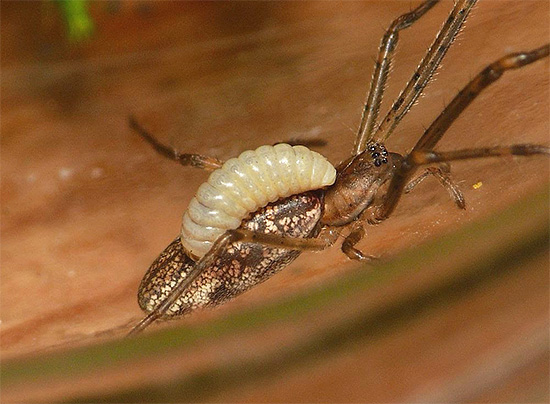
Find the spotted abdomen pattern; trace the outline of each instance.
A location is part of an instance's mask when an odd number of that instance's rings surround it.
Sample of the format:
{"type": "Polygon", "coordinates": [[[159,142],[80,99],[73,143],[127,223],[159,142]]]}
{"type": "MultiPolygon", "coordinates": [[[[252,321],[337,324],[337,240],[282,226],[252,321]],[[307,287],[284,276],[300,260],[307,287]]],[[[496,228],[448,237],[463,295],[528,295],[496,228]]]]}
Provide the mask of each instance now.
{"type": "Polygon", "coordinates": [[[334,183],[336,176],[336,170],[323,156],[303,146],[291,146],[287,144],[278,144],[274,146],[262,146],[253,151],[245,151],[239,157],[230,159],[219,169],[213,172],[205,183],[201,185],[183,217],[181,241],[186,252],[193,258],[199,258],[209,251],[216,239],[229,229],[237,229],[249,214],[277,200],[308,191],[323,188],[334,183]]]}
{"type": "MultiPolygon", "coordinates": [[[[198,308],[218,305],[242,293],[270,277],[285,267],[298,257],[301,251],[267,247],[260,244],[247,242],[233,242],[215,258],[212,264],[204,269],[179,297],[163,316],[167,318],[184,315],[198,308]]],[[[309,238],[317,236],[321,228],[320,219],[323,213],[323,192],[310,191],[279,200],[250,214],[243,221],[240,228],[262,234],[272,234],[297,238],[309,238]]],[[[168,246],[152,264],[142,280],[138,293],[139,306],[148,313],[152,311],[172,293],[174,288],[196,270],[196,262],[191,259],[184,250],[179,236],[168,246]]]]}

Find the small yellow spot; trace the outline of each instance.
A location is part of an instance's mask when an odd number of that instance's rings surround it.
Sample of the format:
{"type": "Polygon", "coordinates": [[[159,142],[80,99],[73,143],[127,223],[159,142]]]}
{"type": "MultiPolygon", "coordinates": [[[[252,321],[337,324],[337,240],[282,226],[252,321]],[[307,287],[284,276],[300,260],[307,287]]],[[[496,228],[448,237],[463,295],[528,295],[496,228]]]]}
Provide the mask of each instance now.
{"type": "Polygon", "coordinates": [[[483,183],[480,181],[472,185],[473,190],[474,189],[478,189],[482,187],[483,183]]]}

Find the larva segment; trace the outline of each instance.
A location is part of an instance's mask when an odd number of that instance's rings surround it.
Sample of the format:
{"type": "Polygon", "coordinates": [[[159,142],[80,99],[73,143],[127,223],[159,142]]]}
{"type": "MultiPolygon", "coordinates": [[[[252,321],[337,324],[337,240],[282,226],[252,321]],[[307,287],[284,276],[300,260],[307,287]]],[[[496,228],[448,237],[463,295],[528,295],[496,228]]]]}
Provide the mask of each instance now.
{"type": "Polygon", "coordinates": [[[213,172],[205,184],[200,187],[184,215],[181,236],[182,245],[189,255],[195,258],[200,258],[210,249],[213,242],[227,230],[238,228],[245,217],[270,203],[289,196],[325,187],[333,184],[336,177],[336,170],[323,156],[303,146],[291,146],[287,144],[278,144],[274,146],[262,146],[254,151],[245,151],[239,157],[228,160],[221,168],[213,172]]]}

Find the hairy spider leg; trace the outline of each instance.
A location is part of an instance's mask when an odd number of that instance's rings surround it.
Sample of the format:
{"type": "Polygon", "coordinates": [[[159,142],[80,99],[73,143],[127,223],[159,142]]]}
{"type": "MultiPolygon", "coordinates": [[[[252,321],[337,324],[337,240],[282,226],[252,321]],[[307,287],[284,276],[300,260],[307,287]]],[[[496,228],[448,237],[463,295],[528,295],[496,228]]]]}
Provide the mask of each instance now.
{"type": "Polygon", "coordinates": [[[427,0],[410,12],[402,15],[395,19],[385,33],[381,41],[371,81],[366,103],[364,107],[360,124],[358,131],[354,148],[353,155],[357,155],[365,149],[367,141],[371,138],[373,133],[375,124],[378,118],[381,103],[385,89],[387,79],[399,38],[399,31],[409,27],[418,20],[440,0],[427,0]]]}
{"type": "Polygon", "coordinates": [[[445,162],[468,159],[492,157],[510,155],[526,156],[538,154],[550,154],[550,149],[545,146],[532,144],[491,147],[487,148],[467,149],[448,152],[436,152],[431,150],[442,137],[448,128],[482,91],[501,77],[505,71],[520,68],[548,56],[550,51],[550,43],[532,51],[510,54],[503,57],[485,68],[461,90],[426,131],[393,175],[387,194],[375,214],[375,220],[380,221],[386,219],[393,211],[403,191],[414,172],[419,166],[432,163],[445,162]]]}
{"type": "Polygon", "coordinates": [[[383,144],[411,108],[429,82],[463,25],[469,13],[477,0],[458,0],[455,4],[449,16],[411,78],[394,103],[372,136],[373,140],[383,144]]]}
{"type": "Polygon", "coordinates": [[[416,178],[409,182],[404,189],[404,193],[409,193],[421,182],[430,175],[434,176],[444,188],[446,188],[457,207],[464,210],[466,206],[464,196],[457,184],[451,179],[450,172],[448,165],[441,167],[429,167],[421,174],[416,178]],[[446,170],[442,168],[446,166],[446,170]]]}
{"type": "Polygon", "coordinates": [[[361,221],[355,221],[351,226],[352,230],[349,234],[344,240],[341,247],[342,252],[348,256],[348,258],[360,261],[367,262],[372,261],[377,259],[373,256],[366,255],[354,246],[365,236],[365,229],[361,221]]]}
{"type": "Polygon", "coordinates": [[[151,134],[141,126],[132,115],[129,119],[130,127],[135,131],[162,156],[175,161],[184,166],[190,166],[196,168],[212,171],[222,167],[224,162],[216,158],[192,153],[180,153],[175,149],[161,143],[151,134]]]}

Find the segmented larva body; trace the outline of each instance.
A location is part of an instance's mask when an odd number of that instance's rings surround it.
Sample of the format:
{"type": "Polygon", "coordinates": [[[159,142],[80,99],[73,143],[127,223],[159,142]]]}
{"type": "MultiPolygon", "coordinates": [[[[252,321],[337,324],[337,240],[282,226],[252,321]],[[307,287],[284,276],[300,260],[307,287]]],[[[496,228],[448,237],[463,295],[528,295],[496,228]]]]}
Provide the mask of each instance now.
{"type": "Polygon", "coordinates": [[[239,157],[228,160],[222,167],[211,174],[207,181],[200,186],[183,217],[181,240],[184,248],[193,258],[200,258],[210,249],[215,240],[227,230],[238,228],[249,213],[254,212],[270,203],[282,198],[312,190],[319,189],[334,183],[336,176],[336,170],[323,156],[303,146],[291,146],[287,144],[278,144],[274,146],[262,146],[253,151],[245,151],[239,157]]]}

